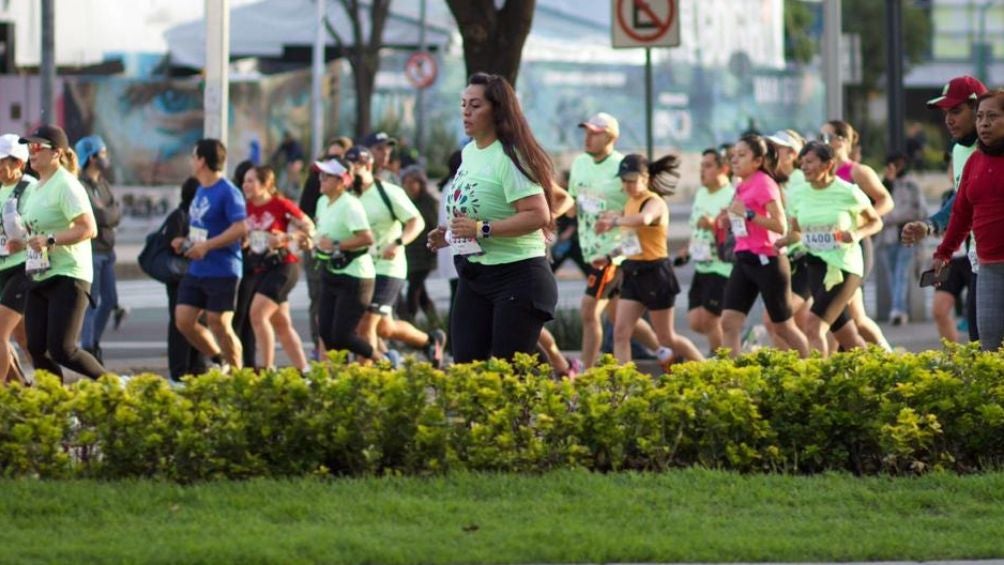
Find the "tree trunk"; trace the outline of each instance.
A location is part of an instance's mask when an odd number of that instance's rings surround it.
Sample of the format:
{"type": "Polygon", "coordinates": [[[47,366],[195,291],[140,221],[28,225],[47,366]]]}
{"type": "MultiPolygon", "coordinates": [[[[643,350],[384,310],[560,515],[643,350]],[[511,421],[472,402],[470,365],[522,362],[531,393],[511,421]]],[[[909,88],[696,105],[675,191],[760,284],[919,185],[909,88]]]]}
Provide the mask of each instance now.
{"type": "Polygon", "coordinates": [[[507,0],[501,9],[496,9],[494,0],[446,0],[458,26],[463,39],[466,70],[469,76],[477,72],[483,72],[501,75],[515,86],[521,60],[522,51],[531,27],[536,0],[507,0]]]}
{"type": "Polygon", "coordinates": [[[356,98],[356,116],[355,133],[358,138],[371,133],[372,123],[372,98],[375,88],[375,80],[380,64],[379,54],[382,43],[382,36],[389,13],[391,0],[372,0],[370,8],[370,33],[368,41],[364,42],[363,31],[363,18],[359,0],[342,0],[343,6],[349,17],[353,33],[353,42],[349,50],[348,59],[352,69],[356,98]]]}

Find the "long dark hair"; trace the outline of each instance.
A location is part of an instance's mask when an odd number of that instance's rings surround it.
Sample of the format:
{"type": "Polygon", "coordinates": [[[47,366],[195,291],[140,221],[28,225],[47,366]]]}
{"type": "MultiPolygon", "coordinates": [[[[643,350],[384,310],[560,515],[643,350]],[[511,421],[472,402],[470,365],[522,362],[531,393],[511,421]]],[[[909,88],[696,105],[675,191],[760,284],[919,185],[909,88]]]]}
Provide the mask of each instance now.
{"type": "Polygon", "coordinates": [[[772,144],[767,142],[763,136],[751,133],[742,136],[739,141],[745,143],[750,149],[754,156],[762,159],[762,163],[759,170],[765,173],[777,183],[782,183],[787,181],[787,176],[778,171],[779,156],[776,147],[772,144]]]}
{"type": "Polygon", "coordinates": [[[847,140],[850,149],[859,144],[860,139],[859,135],[850,123],[840,120],[830,120],[825,123],[833,128],[835,134],[847,140]]]}
{"type": "Polygon", "coordinates": [[[680,175],[679,171],[680,161],[676,155],[667,155],[650,163],[645,156],[640,154],[631,154],[624,157],[619,169],[621,175],[634,172],[644,172],[648,178],[648,189],[663,197],[672,196],[675,192],[680,175]]]}
{"type": "Polygon", "coordinates": [[[498,75],[483,73],[475,73],[470,77],[468,85],[483,85],[485,98],[492,105],[495,133],[502,145],[504,151],[521,173],[542,187],[549,210],[552,199],[552,185],[555,181],[554,169],[550,158],[533,135],[513,89],[506,79],[498,75]]]}

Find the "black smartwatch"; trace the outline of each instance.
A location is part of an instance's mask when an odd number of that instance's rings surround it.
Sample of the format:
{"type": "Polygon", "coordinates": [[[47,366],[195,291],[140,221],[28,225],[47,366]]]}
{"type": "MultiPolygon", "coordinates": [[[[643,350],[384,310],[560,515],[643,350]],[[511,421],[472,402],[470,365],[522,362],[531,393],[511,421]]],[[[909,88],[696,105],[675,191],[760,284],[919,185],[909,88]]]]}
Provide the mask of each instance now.
{"type": "Polygon", "coordinates": [[[403,245],[403,241],[400,237],[395,240],[395,243],[400,246],[401,245],[403,245]]]}
{"type": "Polygon", "coordinates": [[[48,234],[46,241],[46,243],[48,247],[52,247],[56,244],[56,240],[54,234],[48,234]]]}
{"type": "Polygon", "coordinates": [[[492,228],[490,222],[484,221],[481,227],[481,238],[489,238],[492,232],[492,228]]]}
{"type": "Polygon", "coordinates": [[[747,221],[753,221],[756,215],[755,211],[751,209],[747,209],[749,210],[746,210],[745,217],[747,221]]]}

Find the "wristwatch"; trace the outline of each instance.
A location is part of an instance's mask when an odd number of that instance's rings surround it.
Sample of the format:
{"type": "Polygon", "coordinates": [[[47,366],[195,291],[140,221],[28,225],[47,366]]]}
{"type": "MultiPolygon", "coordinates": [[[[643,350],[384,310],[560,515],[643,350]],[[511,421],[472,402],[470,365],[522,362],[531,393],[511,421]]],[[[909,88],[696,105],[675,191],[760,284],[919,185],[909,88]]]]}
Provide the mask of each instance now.
{"type": "Polygon", "coordinates": [[[481,224],[481,238],[487,238],[491,237],[492,230],[491,223],[486,221],[481,224]]]}
{"type": "Polygon", "coordinates": [[[48,247],[52,247],[56,244],[56,240],[54,234],[47,234],[46,244],[48,247]]]}
{"type": "Polygon", "coordinates": [[[399,237],[393,242],[396,244],[400,246],[401,245],[403,245],[403,239],[399,237]]]}
{"type": "Polygon", "coordinates": [[[751,209],[747,209],[745,213],[745,217],[747,221],[753,221],[756,215],[756,212],[751,209]]]}

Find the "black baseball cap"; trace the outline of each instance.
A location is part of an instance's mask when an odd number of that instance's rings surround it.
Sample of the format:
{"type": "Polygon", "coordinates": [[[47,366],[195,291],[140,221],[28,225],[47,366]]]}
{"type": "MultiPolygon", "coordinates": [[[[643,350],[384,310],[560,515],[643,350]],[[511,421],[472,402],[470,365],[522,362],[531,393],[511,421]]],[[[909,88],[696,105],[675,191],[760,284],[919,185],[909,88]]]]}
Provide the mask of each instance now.
{"type": "Polygon", "coordinates": [[[373,154],[365,147],[357,145],[351,148],[345,153],[344,158],[347,161],[351,163],[371,163],[373,160],[373,154]]]}
{"type": "Polygon", "coordinates": [[[46,143],[55,149],[69,149],[68,138],[64,130],[58,126],[45,124],[39,127],[29,135],[18,139],[21,144],[38,143],[46,143]]]}
{"type": "Polygon", "coordinates": [[[620,163],[617,174],[618,178],[630,174],[648,173],[648,161],[645,156],[638,154],[630,154],[625,156],[620,163]]]}
{"type": "Polygon", "coordinates": [[[371,133],[362,139],[361,145],[368,147],[372,147],[377,145],[384,144],[395,146],[398,142],[385,132],[381,131],[371,133]]]}

